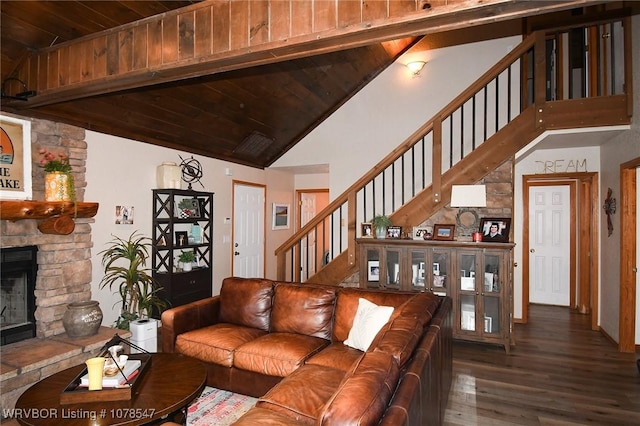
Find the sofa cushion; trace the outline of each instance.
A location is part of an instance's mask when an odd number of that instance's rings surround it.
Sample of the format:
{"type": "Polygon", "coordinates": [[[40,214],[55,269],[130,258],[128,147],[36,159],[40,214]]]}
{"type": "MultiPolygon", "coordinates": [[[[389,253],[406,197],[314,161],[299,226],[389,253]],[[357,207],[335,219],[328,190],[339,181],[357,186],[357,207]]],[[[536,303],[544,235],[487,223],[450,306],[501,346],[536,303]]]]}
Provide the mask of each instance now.
{"type": "Polygon", "coordinates": [[[300,422],[289,416],[273,410],[257,407],[253,407],[239,418],[238,420],[233,423],[233,426],[254,426],[258,425],[263,426],[299,426],[300,422]]]}
{"type": "Polygon", "coordinates": [[[335,288],[306,285],[284,284],[277,284],[274,291],[274,298],[271,316],[271,332],[294,333],[317,337],[330,340],[335,298],[335,288]]]}
{"type": "Polygon", "coordinates": [[[361,426],[378,424],[393,394],[399,379],[399,369],[392,357],[381,352],[368,352],[362,358],[351,373],[347,373],[331,398],[327,403],[319,417],[317,424],[343,426],[356,425],[361,426]]]}
{"type": "Polygon", "coordinates": [[[270,316],[272,304],[273,288],[273,282],[268,280],[258,279],[249,279],[232,277],[223,279],[222,287],[220,293],[220,307],[219,322],[239,325],[269,331],[270,316]]]}
{"type": "Polygon", "coordinates": [[[342,381],[346,372],[336,369],[314,365],[304,365],[284,379],[257,401],[256,407],[265,408],[287,415],[302,424],[317,425],[316,421],[323,409],[342,381]]]}
{"type": "Polygon", "coordinates": [[[394,307],[384,306],[379,306],[363,298],[360,298],[351,329],[347,339],[343,342],[346,345],[362,351],[366,351],[378,333],[389,320],[394,311],[394,307]]]}
{"type": "Polygon", "coordinates": [[[344,342],[348,338],[358,306],[361,297],[377,305],[391,306],[395,308],[399,307],[417,294],[411,293],[386,292],[353,288],[339,288],[337,296],[332,337],[332,341],[344,342]]]}
{"type": "Polygon", "coordinates": [[[267,332],[253,328],[224,323],[226,324],[217,324],[183,333],[177,336],[176,343],[176,350],[181,353],[195,358],[205,362],[215,363],[230,368],[233,364],[233,356],[236,348],[263,335],[267,334],[267,332]]]}
{"type": "Polygon", "coordinates": [[[400,316],[384,326],[380,333],[376,337],[374,344],[370,347],[370,351],[384,352],[392,356],[401,368],[403,367],[410,358],[423,332],[423,327],[420,321],[416,318],[404,316],[400,316]]]}
{"type": "Polygon", "coordinates": [[[351,370],[353,364],[359,360],[363,355],[363,352],[345,345],[340,342],[333,342],[306,361],[306,364],[310,364],[335,368],[345,371],[345,372],[351,370]]]}
{"type": "Polygon", "coordinates": [[[330,342],[320,338],[291,333],[280,333],[272,332],[242,345],[236,349],[233,363],[234,367],[267,375],[281,377],[287,376],[304,364],[307,359],[318,352],[330,342]]]}

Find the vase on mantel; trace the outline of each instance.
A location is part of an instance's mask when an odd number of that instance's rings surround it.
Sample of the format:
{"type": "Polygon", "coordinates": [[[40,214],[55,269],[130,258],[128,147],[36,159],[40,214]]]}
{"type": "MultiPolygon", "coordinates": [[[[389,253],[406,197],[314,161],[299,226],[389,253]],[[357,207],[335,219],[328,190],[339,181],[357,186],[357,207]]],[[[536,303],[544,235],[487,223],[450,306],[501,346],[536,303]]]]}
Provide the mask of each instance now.
{"type": "Polygon", "coordinates": [[[62,172],[49,172],[45,174],[45,201],[73,201],[73,180],[70,174],[62,172]]]}
{"type": "Polygon", "coordinates": [[[74,302],[68,304],[68,310],[64,313],[62,321],[64,329],[69,337],[85,337],[92,336],[97,334],[102,322],[103,314],[99,306],[99,302],[94,300],[74,302]]]}

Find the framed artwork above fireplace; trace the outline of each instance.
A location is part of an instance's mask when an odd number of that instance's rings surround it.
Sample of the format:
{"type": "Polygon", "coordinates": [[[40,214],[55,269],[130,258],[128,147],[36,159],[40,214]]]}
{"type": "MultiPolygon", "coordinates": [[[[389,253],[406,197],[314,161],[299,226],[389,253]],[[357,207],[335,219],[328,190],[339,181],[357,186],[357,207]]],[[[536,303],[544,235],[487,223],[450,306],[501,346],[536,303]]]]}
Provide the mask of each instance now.
{"type": "Polygon", "coordinates": [[[30,121],[15,118],[10,116],[0,115],[0,199],[29,200],[32,196],[31,142],[31,125],[30,121]]]}

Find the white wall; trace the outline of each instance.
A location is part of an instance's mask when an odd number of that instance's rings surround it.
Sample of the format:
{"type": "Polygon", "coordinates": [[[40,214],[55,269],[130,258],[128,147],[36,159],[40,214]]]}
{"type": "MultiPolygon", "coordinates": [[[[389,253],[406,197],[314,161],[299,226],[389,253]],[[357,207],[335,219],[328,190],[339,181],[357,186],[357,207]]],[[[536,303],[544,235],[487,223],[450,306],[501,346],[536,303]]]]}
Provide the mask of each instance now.
{"type": "MultiPolygon", "coordinates": [[[[117,318],[119,307],[111,308],[120,299],[107,289],[101,290],[98,285],[104,275],[99,252],[105,249],[113,234],[125,239],[136,230],[149,237],[152,233],[152,189],[156,188],[156,166],[164,161],[180,162],[179,154],[186,159],[190,154],[117,137],[87,131],[88,154],[86,176],[87,184],[85,200],[99,203],[99,209],[92,227],[93,248],[92,253],[92,297],[99,301],[104,312],[103,324],[110,325],[117,318]],[[115,225],[115,205],[134,206],[134,225],[115,225]]],[[[231,275],[231,242],[223,243],[225,236],[231,236],[231,224],[224,224],[224,219],[232,217],[232,179],[267,185],[266,221],[270,223],[272,202],[292,202],[294,177],[288,173],[257,169],[194,155],[202,163],[204,172],[202,181],[204,188],[196,184],[193,189],[214,192],[213,272],[213,294],[218,294],[222,279],[231,275]],[[225,168],[231,168],[232,176],[225,176],[225,168]]],[[[275,248],[291,235],[293,229],[285,231],[273,231],[266,226],[266,254],[267,276],[275,279],[275,264],[273,256],[275,248]]]]}
{"type": "MultiPolygon", "coordinates": [[[[620,196],[620,164],[624,163],[640,156],[640,89],[640,49],[634,44],[634,56],[633,60],[634,112],[631,129],[603,146],[601,150],[601,184],[600,188],[601,200],[606,196],[608,188],[613,189],[613,197],[619,200],[620,196]]],[[[600,326],[614,340],[619,341],[620,267],[619,259],[621,227],[619,210],[612,218],[614,231],[610,238],[605,231],[601,233],[600,320],[600,326]]],[[[635,15],[632,19],[632,41],[637,42],[640,38],[640,15],[635,15]]],[[[606,229],[606,215],[601,214],[600,229],[606,229]]],[[[640,328],[640,324],[636,324],[636,330],[640,328]]],[[[637,311],[640,306],[636,306],[637,311]]]]}
{"type": "Polygon", "coordinates": [[[503,39],[487,41],[416,53],[408,52],[351,99],[275,163],[273,167],[282,167],[317,164],[330,164],[330,198],[334,199],[422,125],[506,54],[521,41],[521,37],[511,37],[503,39]],[[407,68],[402,64],[409,61],[408,57],[429,61],[418,77],[412,78],[407,68]]]}

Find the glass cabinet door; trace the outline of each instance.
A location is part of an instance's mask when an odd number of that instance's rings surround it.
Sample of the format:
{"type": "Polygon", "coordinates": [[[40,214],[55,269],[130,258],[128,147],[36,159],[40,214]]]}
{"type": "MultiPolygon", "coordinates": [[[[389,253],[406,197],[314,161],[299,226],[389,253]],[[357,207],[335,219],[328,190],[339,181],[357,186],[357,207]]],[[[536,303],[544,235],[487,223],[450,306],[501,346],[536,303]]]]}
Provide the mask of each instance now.
{"type": "Polygon", "coordinates": [[[382,275],[381,278],[384,287],[388,289],[399,289],[401,280],[401,254],[399,249],[394,249],[386,248],[385,253],[385,257],[384,268],[380,271],[382,275]]]}
{"type": "Polygon", "coordinates": [[[425,285],[429,276],[426,269],[427,261],[427,250],[417,249],[415,250],[411,250],[411,289],[414,291],[424,291],[429,289],[429,287],[425,285]]]}
{"type": "Polygon", "coordinates": [[[458,255],[458,285],[460,321],[459,328],[463,331],[476,331],[477,292],[476,287],[476,272],[477,256],[476,252],[460,252],[458,255]]]}
{"type": "Polygon", "coordinates": [[[500,275],[500,262],[501,258],[498,254],[494,254],[486,251],[483,257],[484,272],[482,292],[483,308],[483,334],[499,334],[502,330],[501,318],[500,275]]]}
{"type": "Polygon", "coordinates": [[[366,250],[366,272],[365,270],[366,278],[366,288],[378,288],[380,285],[380,266],[381,268],[380,250],[371,248],[366,250]]]}
{"type": "Polygon", "coordinates": [[[436,294],[443,296],[448,294],[448,282],[447,282],[450,270],[449,260],[450,256],[448,251],[434,249],[432,255],[432,270],[431,291],[436,294]]]}

